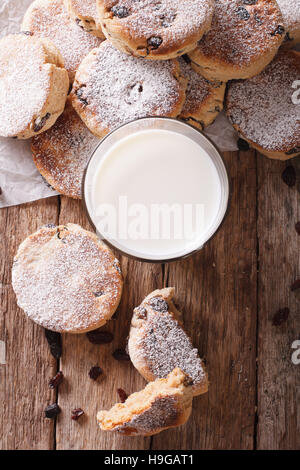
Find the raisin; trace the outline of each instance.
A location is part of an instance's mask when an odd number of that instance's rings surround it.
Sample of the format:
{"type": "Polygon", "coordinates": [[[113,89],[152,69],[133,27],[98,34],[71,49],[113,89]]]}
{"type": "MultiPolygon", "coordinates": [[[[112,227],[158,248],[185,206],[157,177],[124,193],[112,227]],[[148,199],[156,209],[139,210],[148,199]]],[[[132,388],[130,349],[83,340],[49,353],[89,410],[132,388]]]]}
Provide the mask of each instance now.
{"type": "Polygon", "coordinates": [[[122,19],[128,17],[130,13],[128,9],[124,6],[116,6],[118,5],[111,7],[111,10],[114,16],[115,16],[122,19]]]}
{"type": "Polygon", "coordinates": [[[170,27],[176,18],[176,14],[172,13],[174,14],[169,14],[161,16],[160,19],[161,20],[160,23],[162,27],[166,28],[170,27]]]}
{"type": "Polygon", "coordinates": [[[45,409],[45,417],[51,419],[57,418],[56,417],[61,411],[60,407],[55,403],[54,404],[48,405],[45,409]]]}
{"type": "Polygon", "coordinates": [[[124,390],[120,388],[118,388],[117,391],[121,401],[121,403],[125,403],[126,399],[127,401],[128,396],[124,390]]]}
{"type": "Polygon", "coordinates": [[[62,342],[60,333],[55,332],[45,329],[45,335],[49,345],[51,354],[57,359],[61,358],[62,352],[62,342]]]}
{"type": "Polygon", "coordinates": [[[282,180],[290,187],[291,187],[295,186],[296,182],[296,173],[295,169],[292,165],[288,165],[282,173],[282,180]]]}
{"type": "Polygon", "coordinates": [[[84,411],[80,408],[76,408],[78,409],[73,409],[71,412],[71,419],[77,421],[84,413],[84,411]]]}
{"type": "Polygon", "coordinates": [[[292,155],[300,152],[300,147],[295,147],[293,148],[287,152],[286,151],[286,155],[292,155]]]}
{"type": "Polygon", "coordinates": [[[252,5],[256,4],[257,2],[257,0],[243,0],[243,4],[252,5]]]}
{"type": "Polygon", "coordinates": [[[56,388],[62,383],[64,376],[62,372],[63,371],[59,371],[49,382],[49,388],[54,389],[56,388]]]}
{"type": "Polygon", "coordinates": [[[119,261],[118,261],[116,258],[113,264],[113,265],[117,271],[118,271],[121,276],[122,274],[119,261]]]}
{"type": "Polygon", "coordinates": [[[83,91],[84,93],[83,88],[85,87],[82,87],[78,89],[75,92],[75,93],[80,102],[86,106],[88,105],[88,103],[87,99],[83,97],[83,91]]]}
{"type": "Polygon", "coordinates": [[[41,118],[39,117],[35,120],[33,128],[33,131],[37,133],[38,132],[43,128],[47,120],[50,118],[51,115],[52,114],[48,113],[43,117],[41,118]]]}
{"type": "Polygon", "coordinates": [[[121,361],[130,361],[130,358],[127,352],[123,349],[119,348],[114,351],[112,355],[113,355],[114,359],[121,361]]]}
{"type": "Polygon", "coordinates": [[[257,13],[255,13],[254,16],[255,21],[260,25],[264,24],[263,23],[263,22],[259,16],[258,17],[257,13]]]}
{"type": "Polygon", "coordinates": [[[271,33],[271,36],[279,35],[283,35],[285,31],[285,29],[282,25],[278,25],[276,29],[275,28],[274,32],[271,33]]]}
{"type": "Polygon", "coordinates": [[[112,333],[107,331],[102,331],[99,329],[85,333],[89,341],[93,344],[107,344],[112,342],[114,337],[112,333]]]}
{"type": "Polygon", "coordinates": [[[164,40],[160,37],[156,36],[151,36],[147,41],[148,46],[152,48],[152,50],[158,49],[162,43],[163,41],[164,40]]]}
{"type": "Polygon", "coordinates": [[[182,59],[188,64],[192,63],[191,62],[191,60],[187,54],[183,54],[185,55],[182,55],[182,59]]]}
{"type": "Polygon", "coordinates": [[[96,298],[100,297],[104,295],[104,291],[98,291],[93,293],[96,298]]]}
{"type": "Polygon", "coordinates": [[[146,319],[147,317],[147,312],[146,308],[145,308],[141,306],[137,307],[134,311],[134,312],[136,315],[138,319],[146,319]]]}
{"type": "Polygon", "coordinates": [[[246,21],[249,20],[250,16],[250,15],[247,9],[243,7],[238,7],[238,10],[237,8],[236,12],[241,19],[246,21]]]}
{"type": "Polygon", "coordinates": [[[241,138],[239,138],[237,142],[238,147],[240,151],[248,151],[250,148],[249,143],[243,139],[241,138]]]}
{"type": "Polygon", "coordinates": [[[0,186],[0,197],[2,194],[2,188],[0,186]]]}
{"type": "Polygon", "coordinates": [[[167,312],[169,308],[168,303],[163,299],[159,297],[154,297],[149,300],[149,304],[155,311],[160,312],[167,312]]]}
{"type": "Polygon", "coordinates": [[[280,309],[276,312],[273,318],[273,320],[272,322],[273,326],[280,326],[288,320],[289,315],[290,311],[289,308],[285,307],[287,308],[280,309]]]}
{"type": "Polygon", "coordinates": [[[300,289],[300,279],[296,279],[298,280],[295,280],[291,286],[291,291],[296,291],[294,290],[300,289]]]}
{"type": "Polygon", "coordinates": [[[89,377],[93,380],[97,380],[103,373],[102,369],[98,366],[94,366],[90,369],[89,373],[89,377]]]}
{"type": "Polygon", "coordinates": [[[55,224],[49,223],[50,224],[46,224],[42,227],[49,228],[56,228],[57,226],[55,224]]]}
{"type": "Polygon", "coordinates": [[[295,224],[295,228],[299,236],[300,234],[300,222],[298,222],[295,224]]]}
{"type": "Polygon", "coordinates": [[[22,34],[28,36],[33,36],[33,33],[29,31],[22,31],[19,33],[17,34],[22,34]]]}

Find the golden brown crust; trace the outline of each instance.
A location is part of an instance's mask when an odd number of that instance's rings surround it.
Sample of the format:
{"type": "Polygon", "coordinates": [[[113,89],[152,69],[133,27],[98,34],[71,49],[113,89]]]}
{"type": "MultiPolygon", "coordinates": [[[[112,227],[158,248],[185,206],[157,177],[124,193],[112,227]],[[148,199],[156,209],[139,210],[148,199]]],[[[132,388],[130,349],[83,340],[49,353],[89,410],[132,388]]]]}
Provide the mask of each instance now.
{"type": "Polygon", "coordinates": [[[97,0],[98,10],[103,32],[116,48],[135,56],[141,56],[149,59],[164,60],[177,57],[194,49],[200,39],[210,28],[214,4],[214,0],[194,0],[184,1],[180,0],[166,1],[156,1],[144,0],[138,3],[133,0],[97,0]]]}
{"type": "Polygon", "coordinates": [[[27,139],[44,131],[52,126],[63,111],[69,86],[68,74],[63,67],[63,61],[59,52],[49,40],[35,38],[26,34],[17,34],[4,37],[0,41],[0,134],[4,137],[12,137],[22,139],[27,139]]]}
{"type": "Polygon", "coordinates": [[[108,41],[104,41],[100,47],[91,51],[81,64],[77,72],[71,94],[72,105],[85,123],[94,134],[100,138],[118,126],[135,119],[148,116],[158,116],[176,117],[181,112],[185,99],[186,79],[181,75],[178,62],[174,60],[162,62],[145,62],[137,58],[126,55],[114,48],[108,41]]]}
{"type": "Polygon", "coordinates": [[[293,51],[280,51],[271,64],[258,76],[244,81],[231,82],[228,87],[225,102],[226,113],[229,119],[242,138],[249,142],[251,146],[270,158],[284,160],[292,158],[300,154],[300,106],[297,94],[297,84],[300,74],[300,53],[293,51]]]}
{"type": "Polygon", "coordinates": [[[174,288],[166,288],[161,290],[157,290],[148,295],[144,300],[140,306],[135,309],[131,323],[128,345],[129,352],[132,363],[144,378],[149,381],[166,377],[176,367],[182,369],[190,378],[194,396],[208,392],[208,380],[204,365],[200,358],[197,350],[193,347],[190,339],[185,332],[181,320],[181,315],[173,304],[174,288]]]}
{"type": "Polygon", "coordinates": [[[170,373],[167,378],[157,380],[148,384],[142,391],[134,393],[128,397],[124,404],[119,403],[115,405],[108,411],[100,411],[97,415],[98,422],[102,430],[107,431],[112,431],[129,436],[151,436],[169,428],[180,426],[184,424],[188,419],[190,415],[192,407],[192,393],[187,376],[181,370],[177,368],[170,373]]]}
{"type": "Polygon", "coordinates": [[[119,264],[110,250],[94,233],[82,229],[79,225],[71,224],[60,226],[49,224],[39,230],[25,239],[19,247],[15,257],[12,272],[12,282],[18,304],[31,319],[45,328],[58,332],[83,333],[97,328],[104,325],[111,317],[118,306],[121,296],[123,283],[119,264]]]}
{"type": "Polygon", "coordinates": [[[275,0],[257,0],[248,4],[242,0],[217,0],[211,29],[199,43],[197,48],[189,54],[192,61],[199,66],[199,72],[205,77],[211,80],[227,81],[233,79],[244,79],[252,77],[260,73],[267,64],[273,59],[285,36],[284,24],[281,12],[275,0]]]}
{"type": "Polygon", "coordinates": [[[281,10],[283,17],[286,29],[286,33],[285,40],[283,46],[285,49],[293,47],[300,42],[300,0],[276,0],[281,10]]]}
{"type": "Polygon", "coordinates": [[[33,138],[31,148],[34,162],[39,171],[49,184],[56,190],[62,194],[77,199],[81,199],[82,191],[82,180],[85,167],[92,153],[99,141],[88,129],[68,101],[65,110],[52,128],[40,135],[33,138]]]}
{"type": "Polygon", "coordinates": [[[202,130],[206,127],[213,123],[216,118],[223,108],[225,88],[225,84],[221,82],[212,82],[202,77],[190,62],[187,55],[178,59],[179,61],[182,73],[188,79],[188,84],[186,92],[186,100],[179,118],[192,125],[202,130]]]}
{"type": "Polygon", "coordinates": [[[105,39],[99,20],[96,5],[96,0],[64,0],[65,4],[70,16],[76,24],[87,32],[92,34],[102,39],[105,39]]]}

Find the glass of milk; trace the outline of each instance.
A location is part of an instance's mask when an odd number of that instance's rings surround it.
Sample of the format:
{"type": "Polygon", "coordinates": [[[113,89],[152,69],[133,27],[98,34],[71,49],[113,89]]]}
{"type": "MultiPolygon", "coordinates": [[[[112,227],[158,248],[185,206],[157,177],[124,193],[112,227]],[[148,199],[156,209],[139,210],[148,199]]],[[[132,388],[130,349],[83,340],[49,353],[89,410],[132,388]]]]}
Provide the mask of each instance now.
{"type": "Polygon", "coordinates": [[[197,251],[213,236],[221,224],[227,210],[229,195],[229,185],[227,172],[222,159],[217,149],[204,134],[189,125],[171,118],[150,117],[133,121],[118,128],[106,136],[100,143],[92,155],[86,170],[83,185],[83,197],[88,216],[100,238],[127,256],[143,261],[154,262],[167,262],[188,256],[197,251]]]}

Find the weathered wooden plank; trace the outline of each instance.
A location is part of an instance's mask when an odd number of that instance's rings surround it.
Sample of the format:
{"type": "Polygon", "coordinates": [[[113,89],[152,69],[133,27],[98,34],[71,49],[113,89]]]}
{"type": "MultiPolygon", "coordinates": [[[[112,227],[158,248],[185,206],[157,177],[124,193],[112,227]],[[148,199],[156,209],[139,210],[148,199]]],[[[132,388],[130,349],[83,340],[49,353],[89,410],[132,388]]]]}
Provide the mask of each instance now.
{"type": "Polygon", "coordinates": [[[225,153],[225,159],[229,171],[232,189],[231,204],[226,220],[214,239],[209,242],[202,251],[192,258],[167,266],[165,284],[176,287],[178,303],[184,314],[184,323],[201,355],[206,358],[210,384],[209,393],[194,399],[192,417],[183,428],[168,431],[153,437],[152,449],[252,449],[254,440],[256,378],[255,362],[256,326],[256,275],[257,267],[256,244],[256,163],[254,153],[225,153]]]}
{"type": "MultiPolygon", "coordinates": [[[[58,419],[56,437],[57,449],[147,449],[150,445],[150,438],[130,438],[103,432],[99,429],[96,423],[96,414],[99,409],[107,409],[120,400],[117,394],[117,388],[123,388],[128,394],[141,389],[145,384],[144,380],[129,362],[116,361],[112,356],[114,349],[125,347],[133,308],[141,301],[146,294],[162,285],[162,270],[160,265],[148,265],[129,260],[125,258],[120,259],[125,282],[121,304],[114,317],[103,329],[114,333],[114,340],[112,344],[98,346],[91,344],[85,335],[64,335],[63,342],[63,355],[61,359],[61,369],[65,375],[66,379],[59,391],[59,404],[62,408],[62,412],[58,419]],[[89,368],[98,364],[104,371],[105,377],[97,384],[88,377],[89,368]],[[87,414],[76,423],[70,419],[71,409],[81,407],[87,414]]],[[[60,218],[60,223],[75,222],[86,228],[90,228],[80,202],[62,198],[60,218]]]]}
{"type": "Polygon", "coordinates": [[[13,257],[19,245],[24,238],[46,223],[56,223],[58,214],[57,197],[6,209],[0,209],[1,248],[0,269],[1,274],[0,339],[6,343],[6,365],[0,365],[0,401],[2,405],[0,417],[0,449],[52,449],[54,445],[54,422],[44,418],[44,407],[51,402],[55,401],[55,393],[48,388],[48,382],[56,370],[56,361],[51,355],[44,334],[44,330],[29,320],[21,310],[17,308],[16,301],[11,285],[11,269],[13,257]]]}
{"type": "Polygon", "coordinates": [[[258,154],[257,158],[258,174],[258,222],[259,256],[258,311],[259,322],[258,353],[258,428],[257,445],[259,449],[300,449],[300,365],[294,365],[291,360],[292,352],[291,345],[300,336],[300,292],[291,292],[290,287],[294,280],[300,277],[300,238],[295,229],[295,223],[300,220],[300,214],[299,193],[296,186],[290,188],[282,181],[281,174],[286,166],[291,165],[297,169],[298,175],[298,190],[300,186],[300,162],[299,158],[286,163],[278,161],[272,161],[258,154]],[[286,307],[290,309],[289,319],[280,326],[272,325],[275,313],[279,310],[286,307]]]}

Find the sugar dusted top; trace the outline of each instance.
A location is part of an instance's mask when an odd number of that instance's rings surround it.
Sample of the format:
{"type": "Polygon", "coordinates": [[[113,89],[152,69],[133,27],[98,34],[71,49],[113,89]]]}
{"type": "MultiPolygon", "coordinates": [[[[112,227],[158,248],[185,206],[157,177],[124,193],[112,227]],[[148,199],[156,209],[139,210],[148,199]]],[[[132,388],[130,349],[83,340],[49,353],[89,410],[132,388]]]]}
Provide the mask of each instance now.
{"type": "Polygon", "coordinates": [[[186,98],[184,106],[182,111],[182,115],[195,112],[199,107],[203,101],[207,98],[210,92],[209,84],[207,80],[199,74],[193,70],[193,68],[182,57],[178,59],[181,66],[180,67],[184,76],[188,79],[188,83],[186,93],[186,98]]]}
{"type": "Polygon", "coordinates": [[[54,43],[61,53],[63,57],[65,67],[69,73],[72,80],[76,70],[84,57],[94,48],[100,46],[102,40],[82,30],[74,21],[70,19],[64,5],[64,0],[35,0],[30,6],[24,18],[22,26],[23,30],[33,32],[36,36],[48,38],[54,43]]]}
{"type": "Polygon", "coordinates": [[[158,36],[170,46],[182,41],[184,43],[195,36],[199,35],[199,31],[210,22],[213,10],[214,0],[141,0],[137,1],[133,0],[98,0],[99,5],[105,10],[104,18],[112,18],[125,28],[126,34],[137,41],[154,36],[158,36]]]}
{"type": "Polygon", "coordinates": [[[237,65],[250,64],[252,60],[268,50],[271,44],[278,42],[278,47],[284,35],[283,21],[281,13],[274,0],[216,0],[211,29],[199,43],[200,52],[205,56],[212,57],[226,63],[237,65]]]}
{"type": "Polygon", "coordinates": [[[109,42],[105,40],[99,48],[91,53],[81,65],[74,84],[73,99],[83,105],[83,110],[88,116],[89,122],[106,130],[110,130],[126,122],[142,117],[155,115],[172,116],[176,107],[184,97],[183,87],[177,79],[178,74],[178,64],[174,61],[148,61],[124,54],[113,47],[109,42]]]}
{"type": "Polygon", "coordinates": [[[90,17],[94,19],[96,19],[98,15],[97,12],[96,4],[96,0],[69,0],[74,9],[77,14],[79,14],[84,17],[90,17]]]}
{"type": "Polygon", "coordinates": [[[84,170],[91,155],[96,146],[100,140],[92,134],[74,110],[71,105],[68,105],[63,114],[59,117],[54,126],[47,131],[33,138],[32,145],[32,149],[35,163],[50,185],[60,192],[69,196],[77,198],[81,197],[82,182],[84,170]]]}
{"type": "Polygon", "coordinates": [[[10,35],[4,38],[0,42],[0,135],[4,137],[13,137],[25,130],[35,117],[39,115],[46,101],[50,86],[50,66],[46,62],[44,47],[40,41],[29,36],[20,34],[18,35],[10,35]]]}
{"type": "Polygon", "coordinates": [[[295,52],[280,52],[273,61],[260,75],[248,80],[232,82],[228,90],[226,107],[229,118],[241,131],[245,137],[269,151],[282,151],[287,152],[300,146],[300,104],[293,103],[292,96],[295,91],[293,84],[300,76],[300,54],[295,52]]]}
{"type": "Polygon", "coordinates": [[[82,332],[99,326],[104,323],[111,317],[118,305],[122,289],[122,283],[119,266],[112,253],[93,233],[85,231],[77,225],[69,224],[65,226],[44,226],[37,232],[28,237],[20,246],[14,261],[12,276],[13,287],[17,297],[18,304],[32,320],[48,329],[56,331],[82,332]]]}

